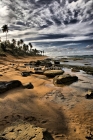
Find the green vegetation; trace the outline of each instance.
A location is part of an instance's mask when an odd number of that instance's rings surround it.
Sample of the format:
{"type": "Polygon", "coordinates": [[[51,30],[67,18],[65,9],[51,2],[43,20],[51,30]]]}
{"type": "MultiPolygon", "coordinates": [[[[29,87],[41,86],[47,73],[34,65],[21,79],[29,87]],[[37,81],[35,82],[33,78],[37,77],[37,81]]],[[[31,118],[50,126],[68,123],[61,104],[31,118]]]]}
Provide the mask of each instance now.
{"type": "Polygon", "coordinates": [[[26,55],[30,56],[43,55],[44,55],[44,51],[38,50],[35,48],[34,50],[32,45],[30,41],[28,44],[25,44],[23,39],[21,39],[17,41],[17,40],[13,38],[10,42],[10,40],[7,40],[7,34],[8,30],[9,30],[7,25],[3,25],[2,27],[2,31],[5,32],[6,32],[6,40],[4,41],[3,42],[0,38],[0,55],[6,54],[6,52],[12,55],[17,56],[28,56],[26,55]]]}

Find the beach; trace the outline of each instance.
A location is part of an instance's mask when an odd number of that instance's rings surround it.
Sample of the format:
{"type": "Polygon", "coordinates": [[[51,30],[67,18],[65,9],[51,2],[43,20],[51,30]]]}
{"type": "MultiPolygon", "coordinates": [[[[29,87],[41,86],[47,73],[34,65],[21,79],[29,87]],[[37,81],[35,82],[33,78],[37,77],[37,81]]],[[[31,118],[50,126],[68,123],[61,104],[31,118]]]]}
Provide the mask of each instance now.
{"type": "Polygon", "coordinates": [[[0,137],[5,138],[11,140],[31,140],[68,140],[87,140],[89,139],[93,140],[93,99],[86,99],[85,96],[87,94],[88,90],[92,89],[93,91],[93,76],[85,73],[83,71],[77,72],[73,72],[72,73],[70,69],[64,69],[65,73],[73,74],[77,76],[78,76],[78,81],[73,83],[70,85],[61,86],[57,86],[53,84],[53,78],[49,78],[42,74],[32,74],[26,77],[24,77],[20,74],[24,71],[29,72],[27,71],[31,71],[29,66],[24,67],[24,63],[29,63],[30,61],[34,61],[46,59],[48,57],[44,56],[22,57],[16,58],[10,55],[6,56],[8,57],[4,57],[0,56],[0,81],[4,81],[19,80],[23,85],[30,82],[33,84],[33,88],[31,89],[20,87],[13,89],[10,90],[4,93],[0,93],[0,137]],[[21,130],[19,131],[16,130],[21,130]]]}

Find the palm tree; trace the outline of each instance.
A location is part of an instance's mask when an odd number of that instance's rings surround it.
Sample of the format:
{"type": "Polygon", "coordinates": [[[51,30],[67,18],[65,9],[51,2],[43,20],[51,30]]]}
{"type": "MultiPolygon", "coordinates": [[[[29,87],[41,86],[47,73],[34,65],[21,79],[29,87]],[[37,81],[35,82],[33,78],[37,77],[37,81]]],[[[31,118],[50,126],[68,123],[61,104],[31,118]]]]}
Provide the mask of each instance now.
{"type": "Polygon", "coordinates": [[[44,54],[44,49],[43,51],[43,56],[44,54]]]}
{"type": "Polygon", "coordinates": [[[32,51],[34,51],[34,55],[38,55],[39,54],[39,50],[36,49],[36,48],[32,51]]]}
{"type": "Polygon", "coordinates": [[[20,44],[23,44],[24,43],[23,39],[20,39],[20,44]]]}
{"type": "Polygon", "coordinates": [[[11,48],[14,49],[15,49],[16,45],[16,40],[14,39],[12,39],[11,48]]]}
{"type": "Polygon", "coordinates": [[[7,25],[3,25],[2,27],[2,31],[5,32],[6,32],[6,40],[7,42],[7,38],[8,26],[7,25]]]}
{"type": "Polygon", "coordinates": [[[20,45],[20,41],[17,41],[18,48],[20,45]]]}
{"type": "Polygon", "coordinates": [[[32,47],[33,47],[31,43],[29,41],[30,50],[31,52],[32,47]]]}
{"type": "Polygon", "coordinates": [[[23,44],[23,49],[26,53],[28,49],[28,45],[27,44],[23,44]]]}
{"type": "Polygon", "coordinates": [[[23,50],[23,42],[24,43],[23,39],[20,39],[20,43],[22,46],[21,46],[23,50]]]}
{"type": "Polygon", "coordinates": [[[14,39],[12,39],[12,42],[15,47],[16,44],[16,40],[14,39]]]}

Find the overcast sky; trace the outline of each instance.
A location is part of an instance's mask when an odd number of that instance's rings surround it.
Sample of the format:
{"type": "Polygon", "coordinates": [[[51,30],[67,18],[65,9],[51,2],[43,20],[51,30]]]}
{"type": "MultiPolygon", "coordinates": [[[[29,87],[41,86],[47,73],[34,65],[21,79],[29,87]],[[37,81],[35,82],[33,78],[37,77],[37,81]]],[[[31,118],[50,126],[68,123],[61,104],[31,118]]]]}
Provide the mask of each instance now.
{"type": "MultiPolygon", "coordinates": [[[[7,24],[9,28],[8,37],[9,40],[15,38],[16,40],[23,39],[26,43],[31,42],[34,47],[41,50],[45,50],[46,54],[49,55],[72,55],[76,54],[80,55],[85,54],[93,54],[93,0],[0,0],[0,27],[1,27],[5,24],[7,24]]],[[[5,38],[5,32],[4,34],[0,28],[0,36],[3,41],[5,38]]]]}

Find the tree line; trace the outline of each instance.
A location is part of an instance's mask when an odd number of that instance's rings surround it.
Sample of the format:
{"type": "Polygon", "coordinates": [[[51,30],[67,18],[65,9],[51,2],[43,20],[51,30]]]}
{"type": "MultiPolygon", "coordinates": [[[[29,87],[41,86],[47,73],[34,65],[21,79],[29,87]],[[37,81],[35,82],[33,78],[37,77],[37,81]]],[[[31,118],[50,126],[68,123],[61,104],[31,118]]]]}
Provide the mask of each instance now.
{"type": "Polygon", "coordinates": [[[6,40],[5,41],[1,41],[1,38],[0,41],[0,47],[4,52],[7,51],[13,52],[15,54],[20,54],[18,55],[22,54],[26,53],[24,54],[35,55],[44,55],[44,49],[43,51],[39,50],[35,49],[37,48],[33,49],[33,46],[31,42],[30,42],[27,44],[25,44],[23,39],[21,39],[17,41],[15,41],[17,40],[13,38],[10,42],[7,38],[7,34],[9,30],[8,26],[7,25],[3,25],[2,28],[3,34],[5,31],[6,35],[6,40]]]}

